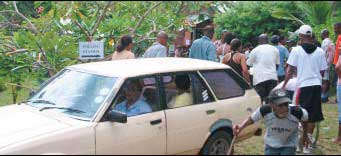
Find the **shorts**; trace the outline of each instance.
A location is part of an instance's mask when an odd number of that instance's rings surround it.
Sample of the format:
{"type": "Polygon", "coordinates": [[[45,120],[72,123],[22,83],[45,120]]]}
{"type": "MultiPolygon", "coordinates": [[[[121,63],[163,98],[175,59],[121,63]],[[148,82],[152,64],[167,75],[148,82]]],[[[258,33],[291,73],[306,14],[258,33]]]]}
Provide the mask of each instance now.
{"type": "Polygon", "coordinates": [[[337,94],[338,108],[338,119],[340,125],[341,123],[341,85],[337,85],[337,94]]]}
{"type": "Polygon", "coordinates": [[[324,75],[322,79],[325,81],[329,81],[330,79],[330,67],[329,67],[325,70],[324,75]]]}
{"type": "Polygon", "coordinates": [[[262,82],[258,84],[254,87],[256,91],[259,95],[261,97],[262,101],[266,101],[265,100],[268,96],[272,89],[276,87],[277,83],[277,80],[268,80],[263,82],[262,82]]]}
{"type": "Polygon", "coordinates": [[[312,122],[311,123],[315,122],[319,122],[323,120],[324,120],[321,103],[321,90],[322,90],[321,86],[317,85],[318,86],[313,86],[303,87],[299,89],[299,92],[297,96],[300,106],[307,110],[308,114],[308,122],[312,122]]]}

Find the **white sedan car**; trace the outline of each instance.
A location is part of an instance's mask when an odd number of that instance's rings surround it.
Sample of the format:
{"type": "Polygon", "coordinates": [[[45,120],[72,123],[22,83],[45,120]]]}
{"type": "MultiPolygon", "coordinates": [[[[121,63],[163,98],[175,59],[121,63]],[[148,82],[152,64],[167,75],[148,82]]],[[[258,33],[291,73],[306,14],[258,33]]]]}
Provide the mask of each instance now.
{"type": "MultiPolygon", "coordinates": [[[[233,135],[232,126],[241,122],[260,106],[260,99],[256,92],[246,83],[244,79],[226,65],[207,61],[183,58],[154,58],[152,59],[140,59],[100,62],[76,65],[65,68],[46,82],[42,86],[29,100],[19,104],[0,107],[0,154],[87,154],[92,155],[111,154],[226,154],[229,149],[233,135]]],[[[258,123],[243,130],[237,141],[252,137],[259,128],[258,123]]]]}

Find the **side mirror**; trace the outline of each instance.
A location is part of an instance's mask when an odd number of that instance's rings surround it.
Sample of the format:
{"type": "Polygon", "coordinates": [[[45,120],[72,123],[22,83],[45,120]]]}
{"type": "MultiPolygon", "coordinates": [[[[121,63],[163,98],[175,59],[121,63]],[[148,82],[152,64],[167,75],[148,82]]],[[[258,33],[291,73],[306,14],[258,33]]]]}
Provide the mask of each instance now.
{"type": "Polygon", "coordinates": [[[124,113],[116,111],[112,110],[114,111],[110,111],[107,116],[107,121],[122,123],[127,123],[127,115],[124,113]]]}

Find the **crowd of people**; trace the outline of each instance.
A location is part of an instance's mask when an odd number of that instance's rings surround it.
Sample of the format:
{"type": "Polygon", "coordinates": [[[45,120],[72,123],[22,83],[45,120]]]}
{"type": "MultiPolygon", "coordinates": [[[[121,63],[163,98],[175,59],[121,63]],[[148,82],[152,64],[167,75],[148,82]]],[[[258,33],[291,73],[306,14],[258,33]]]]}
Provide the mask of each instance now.
{"type": "MultiPolygon", "coordinates": [[[[309,151],[309,146],[311,149],[312,137],[316,123],[324,120],[321,103],[328,101],[330,86],[337,86],[337,96],[339,123],[339,133],[334,143],[341,145],[341,62],[339,59],[339,53],[341,53],[341,23],[339,22],[334,25],[334,34],[338,37],[336,42],[329,38],[330,32],[326,28],[320,33],[322,42],[321,45],[317,40],[316,36],[312,28],[308,25],[303,25],[285,41],[283,36],[275,35],[270,37],[266,34],[260,34],[258,38],[258,44],[254,49],[251,43],[245,43],[244,45],[235,33],[224,30],[221,33],[220,39],[213,42],[214,27],[209,25],[204,28],[202,37],[193,41],[189,49],[188,57],[191,58],[212,61],[222,63],[228,65],[251,85],[252,85],[261,98],[262,106],[241,124],[234,127],[234,131],[236,135],[244,128],[260,119],[264,119],[267,130],[265,138],[265,154],[295,154],[296,146],[298,143],[298,127],[301,123],[304,131],[300,140],[305,146],[304,151],[309,151]]],[[[155,43],[147,49],[143,56],[144,58],[159,57],[168,57],[168,45],[167,47],[168,36],[166,32],[161,31],[157,35],[157,39],[155,43]]],[[[126,59],[131,59],[136,58],[131,51],[133,44],[132,39],[128,34],[121,37],[111,60],[126,59]]],[[[186,55],[181,55],[179,49],[175,57],[183,57],[186,55]]]]}

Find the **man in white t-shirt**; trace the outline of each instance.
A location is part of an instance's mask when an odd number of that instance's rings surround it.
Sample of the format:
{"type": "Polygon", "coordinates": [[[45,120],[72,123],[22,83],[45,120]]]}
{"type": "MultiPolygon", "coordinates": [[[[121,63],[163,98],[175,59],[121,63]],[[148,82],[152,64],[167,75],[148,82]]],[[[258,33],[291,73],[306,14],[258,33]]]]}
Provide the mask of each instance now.
{"type": "Polygon", "coordinates": [[[315,123],[324,120],[322,112],[321,103],[321,93],[322,77],[324,72],[327,68],[327,62],[326,64],[325,54],[323,50],[313,44],[314,39],[312,37],[313,32],[311,27],[307,25],[302,25],[299,30],[301,45],[293,48],[290,54],[289,58],[287,62],[288,68],[284,84],[281,90],[284,90],[289,80],[292,76],[295,70],[297,70],[297,85],[299,93],[297,102],[304,108],[308,111],[309,117],[308,122],[304,122],[303,125],[304,132],[308,132],[303,135],[304,139],[306,137],[311,138],[313,132],[315,127],[315,123]]]}
{"type": "Polygon", "coordinates": [[[266,34],[263,34],[259,36],[259,44],[256,48],[251,51],[249,58],[247,61],[248,66],[252,66],[253,68],[253,84],[255,89],[260,96],[263,103],[270,92],[275,86],[276,88],[278,78],[277,75],[277,70],[278,66],[280,63],[279,50],[275,47],[269,44],[268,43],[268,38],[266,34]]]}

